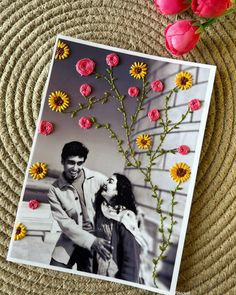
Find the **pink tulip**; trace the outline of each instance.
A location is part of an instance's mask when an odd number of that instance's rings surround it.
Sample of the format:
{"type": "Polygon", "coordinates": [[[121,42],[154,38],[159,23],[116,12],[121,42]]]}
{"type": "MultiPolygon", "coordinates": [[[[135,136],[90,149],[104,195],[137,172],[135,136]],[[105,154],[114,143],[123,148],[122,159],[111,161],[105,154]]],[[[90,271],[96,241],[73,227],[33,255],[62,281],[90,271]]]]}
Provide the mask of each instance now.
{"type": "Polygon", "coordinates": [[[188,20],[179,20],[174,23],[167,26],[164,33],[166,41],[166,47],[173,55],[178,56],[182,55],[190,51],[194,48],[198,41],[200,37],[200,33],[196,33],[196,30],[200,29],[199,28],[199,26],[196,26],[192,24],[195,22],[188,20]]]}
{"type": "Polygon", "coordinates": [[[170,15],[177,14],[191,6],[189,2],[188,4],[186,0],[154,0],[154,4],[157,10],[159,10],[162,14],[166,15],[170,15]]]}
{"type": "Polygon", "coordinates": [[[192,112],[197,110],[201,108],[201,101],[198,99],[192,99],[189,103],[189,107],[192,112]]]}
{"type": "Polygon", "coordinates": [[[87,76],[93,73],[93,72],[95,68],[95,62],[89,58],[83,58],[85,59],[80,59],[76,64],[76,71],[82,76],[87,76]]]}
{"type": "Polygon", "coordinates": [[[134,87],[130,87],[128,90],[128,92],[129,96],[133,97],[137,97],[139,93],[139,89],[138,88],[133,86],[134,87]]]}
{"type": "Polygon", "coordinates": [[[159,80],[156,80],[151,83],[151,87],[154,92],[162,92],[164,88],[164,84],[159,80]]]}
{"type": "Polygon", "coordinates": [[[190,149],[187,145],[180,145],[177,150],[179,154],[183,155],[187,155],[189,153],[190,149]]]}
{"type": "Polygon", "coordinates": [[[80,90],[81,95],[83,95],[85,97],[89,96],[91,94],[92,90],[91,86],[89,84],[85,83],[81,85],[80,90]]]}
{"type": "Polygon", "coordinates": [[[232,1],[230,0],[193,0],[192,3],[192,9],[194,13],[201,17],[210,18],[218,17],[224,14],[227,9],[232,5],[232,1]]]}
{"type": "Polygon", "coordinates": [[[150,121],[157,121],[161,116],[160,112],[158,111],[160,110],[154,109],[150,110],[148,113],[148,117],[150,121]]]}
{"type": "Polygon", "coordinates": [[[83,117],[79,120],[79,124],[82,129],[87,129],[91,128],[93,124],[90,118],[83,116],[85,117],[83,117]]]}
{"type": "Polygon", "coordinates": [[[106,56],[106,62],[108,66],[112,67],[116,67],[119,63],[119,57],[116,53],[112,53],[106,56]]]}
{"type": "Polygon", "coordinates": [[[48,121],[41,120],[39,128],[39,133],[42,135],[46,135],[46,136],[50,134],[54,131],[54,127],[53,123],[52,123],[48,121]]]}

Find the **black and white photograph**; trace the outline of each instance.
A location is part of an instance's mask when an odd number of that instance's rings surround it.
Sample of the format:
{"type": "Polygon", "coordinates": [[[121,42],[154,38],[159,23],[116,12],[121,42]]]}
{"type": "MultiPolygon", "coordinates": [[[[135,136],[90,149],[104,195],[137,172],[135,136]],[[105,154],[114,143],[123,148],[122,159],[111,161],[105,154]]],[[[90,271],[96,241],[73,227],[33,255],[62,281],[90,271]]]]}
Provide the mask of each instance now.
{"type": "Polygon", "coordinates": [[[206,65],[157,57],[88,42],[59,35],[56,41],[47,82],[45,86],[36,131],[20,200],[14,229],[7,259],[14,262],[32,265],[110,281],[128,285],[163,294],[175,294],[177,281],[201,150],[215,74],[215,66],[206,65]]]}

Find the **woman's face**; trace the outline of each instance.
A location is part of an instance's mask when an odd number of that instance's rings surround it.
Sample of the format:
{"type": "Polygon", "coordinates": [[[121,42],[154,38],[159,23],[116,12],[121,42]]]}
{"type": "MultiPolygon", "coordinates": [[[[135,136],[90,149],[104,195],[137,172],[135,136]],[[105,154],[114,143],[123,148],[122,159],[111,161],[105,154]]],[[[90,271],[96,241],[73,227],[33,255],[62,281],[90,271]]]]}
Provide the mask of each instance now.
{"type": "Polygon", "coordinates": [[[109,202],[113,197],[117,195],[117,179],[115,175],[112,175],[111,177],[107,179],[105,184],[103,185],[102,196],[109,202]]]}

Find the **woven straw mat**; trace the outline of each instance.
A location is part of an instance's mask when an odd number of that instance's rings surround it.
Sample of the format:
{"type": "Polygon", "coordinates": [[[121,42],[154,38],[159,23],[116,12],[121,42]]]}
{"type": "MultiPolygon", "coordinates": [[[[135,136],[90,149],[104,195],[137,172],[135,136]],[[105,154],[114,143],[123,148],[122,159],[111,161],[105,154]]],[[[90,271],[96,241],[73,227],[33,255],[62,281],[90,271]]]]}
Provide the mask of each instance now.
{"type": "MultiPolygon", "coordinates": [[[[172,17],[164,17],[156,12],[151,2],[138,0],[104,0],[58,1],[52,0],[30,1],[22,0],[16,1],[2,0],[0,6],[1,29],[0,34],[0,79],[1,161],[0,243],[0,295],[13,294],[57,294],[61,295],[76,294],[124,294],[128,295],[141,294],[152,294],[139,289],[93,279],[7,262],[6,258],[20,194],[24,179],[24,175],[35,129],[35,123],[38,116],[43,89],[47,76],[56,34],[62,34],[109,45],[161,56],[171,57],[164,47],[163,31],[166,25],[175,19],[172,17]]],[[[186,60],[217,65],[217,73],[205,136],[189,224],[184,249],[177,289],[179,291],[194,294],[236,294],[236,281],[235,274],[236,266],[235,249],[236,205],[235,164],[236,146],[236,85],[235,81],[236,75],[236,18],[233,14],[223,23],[219,23],[208,29],[196,48],[183,58],[186,60]]],[[[180,16],[185,18],[191,15],[180,16]]]]}

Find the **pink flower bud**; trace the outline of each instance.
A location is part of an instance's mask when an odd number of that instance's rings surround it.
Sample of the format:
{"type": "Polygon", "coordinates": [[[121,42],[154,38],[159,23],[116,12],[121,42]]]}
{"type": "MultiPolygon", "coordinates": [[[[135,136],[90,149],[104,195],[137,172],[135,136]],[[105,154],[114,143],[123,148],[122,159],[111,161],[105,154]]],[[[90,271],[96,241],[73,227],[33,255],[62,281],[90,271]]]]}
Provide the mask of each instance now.
{"type": "Polygon", "coordinates": [[[89,84],[85,83],[86,84],[82,84],[80,88],[80,92],[82,96],[83,95],[85,97],[89,96],[91,94],[92,90],[91,86],[89,84]]]}
{"type": "Polygon", "coordinates": [[[76,64],[76,71],[82,76],[87,76],[93,73],[93,72],[95,68],[95,62],[89,58],[83,58],[85,59],[80,59],[76,64]]]}
{"type": "Polygon", "coordinates": [[[87,129],[91,128],[93,124],[90,118],[88,117],[84,117],[86,116],[82,117],[79,121],[79,126],[83,129],[87,129]]]}
{"type": "Polygon", "coordinates": [[[183,155],[187,155],[189,153],[190,149],[187,145],[180,145],[177,150],[179,154],[183,155]]]}
{"type": "Polygon", "coordinates": [[[32,201],[31,199],[28,203],[28,206],[29,208],[34,210],[38,208],[39,206],[39,201],[38,201],[34,199],[32,201]]]}
{"type": "Polygon", "coordinates": [[[164,33],[166,41],[166,47],[173,55],[178,56],[182,55],[192,50],[196,45],[200,37],[200,33],[196,33],[196,30],[200,29],[199,28],[199,26],[196,26],[192,24],[195,22],[188,20],[179,20],[174,23],[167,26],[164,33]]]}
{"type": "Polygon", "coordinates": [[[162,92],[164,89],[164,85],[160,80],[156,80],[151,83],[151,87],[154,92],[162,92]]]}
{"type": "Polygon", "coordinates": [[[161,116],[160,112],[156,109],[153,109],[148,112],[148,117],[150,121],[157,121],[161,116]]]}
{"type": "Polygon", "coordinates": [[[128,90],[128,92],[129,96],[133,97],[137,97],[139,93],[139,89],[138,88],[133,86],[134,87],[130,87],[128,90]]]}
{"type": "Polygon", "coordinates": [[[112,53],[106,56],[106,62],[108,66],[112,67],[116,67],[119,63],[119,57],[116,53],[112,53]]]}
{"type": "Polygon", "coordinates": [[[190,3],[186,3],[188,2],[185,0],[154,0],[154,4],[157,10],[159,10],[162,14],[166,15],[170,15],[177,14],[186,9],[190,6],[190,3]]]}
{"type": "Polygon", "coordinates": [[[218,17],[224,14],[225,11],[233,4],[231,0],[193,0],[192,3],[192,9],[194,13],[201,17],[210,18],[218,17]]]}
{"type": "Polygon", "coordinates": [[[52,123],[48,121],[41,120],[39,128],[39,133],[42,135],[46,135],[46,136],[50,134],[54,131],[54,127],[53,123],[52,123]]]}
{"type": "Polygon", "coordinates": [[[201,108],[201,101],[198,99],[192,99],[189,103],[189,107],[192,112],[197,110],[201,108]]]}

